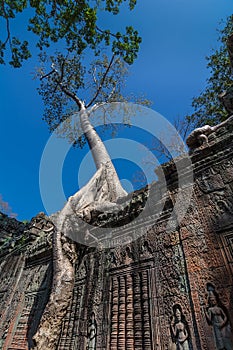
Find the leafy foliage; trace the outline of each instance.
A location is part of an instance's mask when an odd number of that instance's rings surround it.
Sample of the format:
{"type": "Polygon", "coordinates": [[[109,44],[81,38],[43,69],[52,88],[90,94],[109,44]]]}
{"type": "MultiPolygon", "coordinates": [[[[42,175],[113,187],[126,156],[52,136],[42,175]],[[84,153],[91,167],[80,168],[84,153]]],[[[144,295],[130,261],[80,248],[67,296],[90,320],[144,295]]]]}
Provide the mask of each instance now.
{"type": "MultiPolygon", "coordinates": [[[[108,118],[115,114],[108,105],[112,102],[135,101],[147,105],[151,104],[148,100],[141,98],[135,98],[131,95],[127,97],[123,93],[126,78],[128,74],[128,65],[120,57],[113,54],[111,58],[104,54],[91,62],[88,70],[81,57],[70,53],[66,56],[61,53],[57,53],[56,56],[49,57],[41,55],[43,65],[36,74],[40,76],[41,82],[39,92],[43,99],[45,105],[44,116],[43,118],[48,125],[51,132],[55,130],[60,136],[65,137],[72,143],[77,146],[83,147],[85,141],[81,127],[78,118],[72,118],[76,114],[79,109],[79,101],[85,100],[84,106],[87,110],[101,106],[101,111],[98,115],[98,119],[100,119],[103,125],[110,125],[108,118]],[[71,123],[75,119],[75,124],[71,123]],[[50,69],[49,73],[46,72],[50,69]]],[[[127,125],[129,123],[124,121],[127,125]]]]}
{"type": "Polygon", "coordinates": [[[45,65],[38,70],[38,75],[43,78],[41,81],[41,85],[39,89],[39,93],[42,97],[45,105],[44,116],[43,118],[49,126],[50,131],[52,131],[69,116],[69,112],[67,112],[72,104],[69,97],[65,94],[63,92],[61,88],[61,83],[65,88],[69,87],[70,92],[74,93],[78,90],[84,88],[84,82],[85,68],[81,65],[80,56],[75,55],[68,59],[61,53],[57,53],[58,55],[47,58],[43,58],[44,64],[45,65]],[[46,77],[46,73],[45,75],[46,65],[48,59],[53,68],[46,77]]]}
{"type": "Polygon", "coordinates": [[[229,89],[233,84],[233,80],[231,72],[230,60],[226,44],[229,36],[233,33],[233,15],[231,15],[226,21],[223,29],[219,30],[219,40],[221,43],[220,48],[216,50],[207,58],[208,62],[207,67],[210,71],[210,76],[207,80],[206,89],[197,97],[193,98],[192,105],[194,113],[185,117],[186,121],[196,127],[202,126],[203,124],[207,124],[211,125],[216,124],[224,120],[228,117],[228,113],[224,109],[220,101],[219,96],[222,92],[229,89]]]}
{"type": "Polygon", "coordinates": [[[112,48],[112,52],[122,57],[125,62],[131,64],[136,57],[141,39],[136,31],[130,26],[126,27],[125,33],[111,33],[109,29],[101,29],[97,26],[98,12],[105,10],[115,15],[119,13],[120,7],[122,3],[128,3],[129,9],[132,10],[136,4],[136,0],[38,0],[1,0],[0,17],[5,22],[6,32],[6,37],[0,40],[0,64],[6,63],[5,54],[8,48],[10,48],[11,56],[9,63],[15,67],[20,67],[24,61],[31,57],[31,51],[27,41],[16,36],[12,36],[11,29],[11,23],[21,13],[29,9],[30,17],[25,24],[25,29],[34,33],[38,38],[36,46],[41,50],[47,48],[53,43],[62,42],[67,49],[71,52],[76,51],[76,55],[81,55],[86,48],[91,48],[97,56],[100,52],[100,44],[102,43],[112,48]]]}
{"type": "MultiPolygon", "coordinates": [[[[38,70],[38,74],[41,79],[41,84],[39,92],[43,99],[45,105],[44,118],[49,127],[50,131],[54,131],[58,126],[62,124],[61,134],[72,142],[82,147],[85,141],[81,131],[80,125],[69,125],[69,117],[78,111],[83,100],[90,100],[85,105],[86,110],[92,106],[117,101],[125,101],[122,91],[129,64],[132,64],[137,55],[141,39],[132,26],[127,26],[124,31],[112,33],[110,29],[102,28],[98,25],[98,18],[102,11],[108,12],[114,16],[118,14],[122,5],[128,5],[129,10],[133,10],[137,0],[2,0],[2,6],[0,10],[0,15],[5,22],[7,38],[0,42],[0,63],[5,63],[7,48],[10,48],[11,57],[10,64],[15,67],[20,67],[24,60],[28,59],[31,55],[28,42],[18,37],[12,37],[11,28],[12,21],[19,17],[20,13],[29,14],[28,19],[25,23],[25,28],[35,34],[37,38],[36,46],[39,50],[39,55],[42,65],[38,70]],[[46,51],[56,51],[51,57],[46,51]],[[46,50],[51,46],[53,50],[46,50]],[[54,50],[59,47],[59,51],[54,50]]],[[[104,120],[107,113],[103,113],[104,120]]]]}

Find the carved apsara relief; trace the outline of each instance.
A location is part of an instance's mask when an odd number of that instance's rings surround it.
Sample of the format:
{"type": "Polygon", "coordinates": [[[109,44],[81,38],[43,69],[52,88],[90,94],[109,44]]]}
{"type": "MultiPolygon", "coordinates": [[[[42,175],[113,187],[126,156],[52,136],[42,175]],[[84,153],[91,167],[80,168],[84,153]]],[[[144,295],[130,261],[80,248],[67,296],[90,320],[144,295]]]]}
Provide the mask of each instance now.
{"type": "Polygon", "coordinates": [[[218,294],[215,290],[215,288],[212,284],[208,283],[207,288],[208,296],[207,305],[205,309],[205,315],[207,323],[211,326],[214,339],[215,347],[216,350],[233,350],[233,336],[232,329],[230,324],[228,315],[227,310],[221,302],[218,294]]]}
{"type": "Polygon", "coordinates": [[[97,323],[95,318],[95,314],[96,313],[92,312],[89,321],[88,319],[87,334],[87,346],[86,350],[96,350],[96,346],[97,330],[97,323]]]}
{"type": "Polygon", "coordinates": [[[199,210],[201,214],[203,210],[203,206],[205,206],[205,217],[207,225],[215,231],[221,230],[225,227],[233,226],[233,213],[232,215],[233,206],[232,193],[228,185],[224,190],[222,190],[210,193],[202,198],[199,204],[199,210]]]}
{"type": "Polygon", "coordinates": [[[173,307],[173,313],[171,319],[170,325],[171,335],[171,341],[169,345],[169,350],[189,350],[191,349],[189,345],[190,339],[190,332],[189,327],[184,314],[183,314],[181,306],[179,304],[175,304],[173,307]]]}

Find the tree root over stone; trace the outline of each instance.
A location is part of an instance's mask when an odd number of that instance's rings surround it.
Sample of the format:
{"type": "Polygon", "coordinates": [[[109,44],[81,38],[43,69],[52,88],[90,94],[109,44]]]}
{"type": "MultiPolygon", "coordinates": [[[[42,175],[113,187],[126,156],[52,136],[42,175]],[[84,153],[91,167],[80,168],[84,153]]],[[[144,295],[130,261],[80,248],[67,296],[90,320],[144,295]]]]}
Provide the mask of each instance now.
{"type": "Polygon", "coordinates": [[[127,194],[122,188],[112,163],[107,163],[100,167],[86,186],[85,186],[73,196],[69,198],[64,208],[56,215],[52,218],[56,227],[53,238],[53,282],[50,297],[43,314],[37,332],[33,338],[35,345],[34,350],[56,350],[58,341],[61,331],[61,325],[72,297],[75,275],[75,262],[77,258],[76,251],[76,243],[85,238],[78,235],[84,235],[84,232],[80,232],[80,221],[85,220],[89,221],[92,211],[114,210],[117,206],[116,202],[118,198],[125,196],[127,194]]]}

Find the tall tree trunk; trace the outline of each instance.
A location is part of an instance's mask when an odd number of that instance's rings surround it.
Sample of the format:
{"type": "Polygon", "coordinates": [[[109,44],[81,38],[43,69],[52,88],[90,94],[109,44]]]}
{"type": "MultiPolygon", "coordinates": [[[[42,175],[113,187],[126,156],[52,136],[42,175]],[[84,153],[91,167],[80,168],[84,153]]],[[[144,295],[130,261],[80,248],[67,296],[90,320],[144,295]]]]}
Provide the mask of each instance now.
{"type": "Polygon", "coordinates": [[[37,332],[33,338],[35,345],[34,349],[41,350],[45,350],[56,349],[60,334],[62,321],[66,313],[67,308],[71,300],[74,284],[74,266],[76,258],[75,248],[75,244],[72,242],[60,232],[55,229],[53,236],[53,278],[52,287],[48,304],[46,306],[37,332]]]}
{"type": "Polygon", "coordinates": [[[49,301],[43,314],[38,330],[34,337],[35,345],[35,350],[55,350],[57,347],[57,342],[61,329],[61,324],[72,296],[75,275],[74,264],[76,257],[75,244],[70,240],[77,241],[78,230],[76,224],[80,218],[84,218],[88,216],[92,210],[102,207],[112,207],[119,197],[124,197],[126,193],[122,187],[114,166],[102,141],[90,122],[88,112],[82,104],[80,110],[80,118],[81,126],[90,147],[97,170],[97,171],[88,184],[81,189],[74,195],[69,198],[65,206],[58,215],[55,225],[57,229],[55,230],[53,240],[53,283],[49,301]]]}
{"type": "Polygon", "coordinates": [[[110,194],[109,201],[115,202],[118,198],[126,195],[127,194],[122,187],[117,174],[115,168],[103,143],[101,139],[94,128],[91,124],[89,120],[89,113],[83,106],[80,111],[80,116],[81,126],[86,138],[93,156],[93,157],[97,170],[104,166],[107,166],[108,170],[106,173],[107,180],[109,187],[109,196],[110,194]]]}

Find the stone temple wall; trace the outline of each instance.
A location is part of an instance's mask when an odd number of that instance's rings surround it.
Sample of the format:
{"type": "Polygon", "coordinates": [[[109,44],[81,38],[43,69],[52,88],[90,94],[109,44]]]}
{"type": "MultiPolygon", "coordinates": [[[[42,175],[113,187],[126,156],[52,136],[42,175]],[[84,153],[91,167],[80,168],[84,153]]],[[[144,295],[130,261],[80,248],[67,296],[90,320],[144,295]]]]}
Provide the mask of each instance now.
{"type": "MultiPolygon", "coordinates": [[[[233,124],[230,122],[209,136],[209,143],[195,150],[191,156],[194,173],[194,183],[191,202],[181,223],[172,215],[179,187],[175,163],[169,163],[157,170],[158,181],[150,187],[150,201],[144,217],[132,220],[146,203],[148,196],[148,188],[136,192],[129,209],[118,214],[117,220],[106,216],[106,225],[110,225],[112,220],[111,238],[112,248],[105,249],[100,245],[96,247],[77,245],[78,258],[75,266],[76,276],[72,299],[63,322],[56,349],[101,350],[173,350],[177,349],[204,350],[233,349],[232,331],[233,317],[233,195],[233,124]],[[166,192],[162,191],[162,172],[166,180],[166,192]],[[161,203],[165,203],[161,214],[158,209],[161,203]],[[129,224],[121,227],[120,223],[129,224]]],[[[11,228],[11,221],[7,222],[7,232],[14,232],[17,237],[12,245],[12,239],[2,239],[0,251],[0,271],[1,275],[0,288],[0,349],[20,349],[24,350],[32,348],[32,337],[35,333],[48,298],[52,279],[52,238],[53,226],[48,217],[40,213],[16,235],[18,228],[11,228]]],[[[182,173],[184,185],[180,194],[180,212],[193,183],[189,181],[190,168],[184,158],[177,161],[182,173]]]]}

